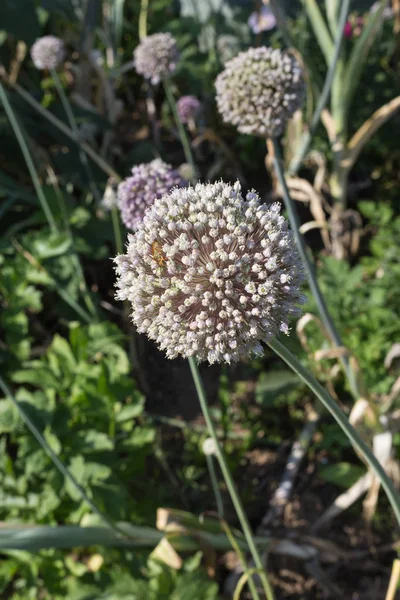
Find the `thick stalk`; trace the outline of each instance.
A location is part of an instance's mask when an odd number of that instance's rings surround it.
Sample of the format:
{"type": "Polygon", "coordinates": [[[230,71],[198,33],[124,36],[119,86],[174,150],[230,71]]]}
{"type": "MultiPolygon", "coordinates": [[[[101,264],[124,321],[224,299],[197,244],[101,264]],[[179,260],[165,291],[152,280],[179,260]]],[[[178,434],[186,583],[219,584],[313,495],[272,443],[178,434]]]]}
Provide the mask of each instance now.
{"type": "MultiPolygon", "coordinates": [[[[308,278],[310,288],[322,320],[333,342],[336,347],[343,347],[343,343],[339,334],[330,315],[323,296],[318,284],[315,271],[315,267],[308,255],[305,243],[304,238],[300,232],[300,221],[295,204],[291,198],[286,182],[283,169],[280,147],[278,140],[274,137],[273,142],[274,153],[273,162],[276,173],[283,192],[283,199],[286,207],[298,250],[308,278]]],[[[347,357],[343,357],[342,361],[349,383],[352,393],[356,399],[361,395],[358,389],[357,381],[347,357]]]]}
{"type": "Polygon", "coordinates": [[[306,384],[314,393],[318,399],[330,413],[344,432],[353,446],[361,454],[365,461],[380,480],[381,484],[384,489],[398,521],[400,525],[400,497],[391,480],[371,450],[358,433],[349,422],[345,414],[325,389],[288,349],[280,342],[276,338],[268,343],[271,349],[286,362],[286,363],[306,384]]]}
{"type": "Polygon", "coordinates": [[[168,78],[164,78],[163,81],[165,91],[168,102],[174,117],[185,156],[187,162],[191,167],[193,174],[191,179],[194,186],[197,182],[197,172],[193,156],[191,149],[190,141],[184,126],[180,120],[172,90],[170,82],[168,78]]]}
{"type": "Polygon", "coordinates": [[[141,42],[147,35],[147,20],[148,14],[149,0],[141,0],[139,19],[139,38],[141,42]]]}
{"type": "Polygon", "coordinates": [[[336,37],[334,43],[334,49],[332,57],[326,76],[322,90],[308,129],[301,137],[299,148],[289,167],[288,173],[293,176],[299,169],[307,153],[312,138],[319,123],[321,114],[326,105],[335,76],[336,68],[340,54],[344,31],[344,28],[348,13],[350,0],[343,0],[339,20],[336,37]]]}
{"type": "MultiPolygon", "coordinates": [[[[260,570],[260,576],[264,585],[268,600],[273,600],[274,596],[258,550],[253,538],[252,531],[240,499],[225,456],[220,445],[214,424],[212,420],[205,392],[197,364],[194,358],[190,356],[189,364],[199,400],[209,433],[214,442],[217,456],[223,476],[240,523],[252,557],[257,569],[260,570]]],[[[252,591],[254,598],[259,598],[253,580],[249,578],[249,585],[253,584],[252,591]]]]}
{"type": "Polygon", "coordinates": [[[7,94],[2,84],[0,82],[0,99],[2,103],[13,130],[18,142],[26,163],[28,169],[38,198],[49,225],[52,232],[58,232],[57,226],[44,193],[29,149],[16,116],[8,99],[7,94]]]}

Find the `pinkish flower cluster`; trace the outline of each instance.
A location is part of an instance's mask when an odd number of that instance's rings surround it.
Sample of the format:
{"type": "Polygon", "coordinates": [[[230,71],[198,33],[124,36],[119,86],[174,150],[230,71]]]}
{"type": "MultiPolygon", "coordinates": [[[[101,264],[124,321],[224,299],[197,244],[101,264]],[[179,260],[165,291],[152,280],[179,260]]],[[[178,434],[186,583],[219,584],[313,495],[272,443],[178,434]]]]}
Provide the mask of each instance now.
{"type": "Polygon", "coordinates": [[[155,159],[149,163],[143,163],[133,167],[131,171],[131,175],[122,181],[118,187],[118,204],[120,211],[122,220],[128,229],[134,230],[143,217],[146,210],[156,199],[167,193],[174,187],[187,185],[187,181],[184,180],[179,173],[168,164],[159,159],[155,159]]]}
{"type": "Polygon", "coordinates": [[[201,105],[199,100],[195,96],[191,95],[186,95],[179,98],[177,102],[177,109],[180,120],[185,124],[191,121],[194,121],[199,111],[201,105]]]}
{"type": "Polygon", "coordinates": [[[52,35],[47,35],[36,40],[31,49],[31,57],[35,67],[40,70],[48,69],[48,70],[57,68],[63,61],[65,57],[65,49],[64,42],[60,39],[52,35]]]}
{"type": "Polygon", "coordinates": [[[176,42],[172,35],[168,33],[157,33],[146,37],[134,50],[134,62],[137,73],[142,75],[145,79],[149,80],[153,85],[157,85],[163,78],[168,76],[175,71],[179,57],[176,42]]]}
{"type": "Polygon", "coordinates": [[[303,271],[292,234],[278,204],[264,205],[254,191],[243,198],[239,181],[232,185],[223,182],[176,189],[156,200],[148,210],[134,235],[129,235],[126,254],[115,257],[117,280],[117,299],[130,301],[132,308],[132,319],[139,332],[147,334],[170,358],[195,356],[199,361],[230,362],[263,353],[261,342],[265,342],[281,333],[288,333],[290,317],[301,314],[297,305],[305,301],[300,289],[303,279],[303,271]]]}
{"type": "Polygon", "coordinates": [[[218,75],[215,83],[217,106],[225,122],[235,125],[240,133],[268,137],[275,137],[281,135],[287,122],[293,114],[303,103],[305,92],[305,87],[301,67],[294,57],[277,49],[258,47],[245,51],[226,63],[224,71],[218,75]]]}

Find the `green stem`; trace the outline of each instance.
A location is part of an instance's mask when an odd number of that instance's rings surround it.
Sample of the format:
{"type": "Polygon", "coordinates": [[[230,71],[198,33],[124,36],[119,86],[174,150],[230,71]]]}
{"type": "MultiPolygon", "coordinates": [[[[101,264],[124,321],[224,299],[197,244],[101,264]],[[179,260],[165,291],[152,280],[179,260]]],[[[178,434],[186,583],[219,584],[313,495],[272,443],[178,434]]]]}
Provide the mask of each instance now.
{"type": "Polygon", "coordinates": [[[148,12],[149,0],[141,0],[139,19],[139,38],[141,42],[147,35],[147,22],[148,12]]]}
{"type": "MultiPolygon", "coordinates": [[[[145,393],[148,389],[147,383],[141,369],[140,364],[137,345],[137,336],[133,328],[130,328],[129,337],[129,355],[137,377],[143,391],[145,393]]],[[[115,243],[117,254],[123,254],[124,250],[123,243],[120,220],[117,207],[113,206],[111,210],[111,216],[115,243]]],[[[124,302],[123,309],[124,318],[128,324],[130,321],[130,310],[129,303],[124,302]]]]}
{"type": "MultiPolygon", "coordinates": [[[[194,358],[190,356],[189,361],[190,368],[202,411],[210,434],[215,444],[218,461],[233,504],[235,509],[256,568],[263,572],[260,576],[262,580],[266,590],[268,600],[274,600],[274,595],[266,574],[263,565],[259,552],[253,538],[252,531],[240,499],[225,456],[220,445],[215,427],[211,417],[205,392],[197,364],[194,358]]],[[[255,598],[259,598],[253,580],[249,578],[249,583],[252,593],[255,598]]]]}
{"type": "Polygon", "coordinates": [[[299,149],[292,161],[289,167],[288,171],[290,175],[294,175],[299,169],[306,155],[312,138],[319,123],[321,114],[326,105],[336,71],[336,67],[340,54],[344,32],[344,28],[348,13],[350,0],[343,0],[339,20],[337,32],[334,44],[334,49],[331,61],[328,69],[323,87],[315,110],[308,129],[301,137],[299,149]]]}
{"type": "Polygon", "coordinates": [[[288,48],[295,47],[294,43],[287,25],[288,20],[287,16],[284,11],[281,1],[277,0],[270,0],[269,4],[272,11],[274,15],[279,29],[281,33],[285,43],[288,48]]]}
{"type": "Polygon", "coordinates": [[[300,362],[283,344],[276,339],[268,343],[271,349],[286,362],[286,363],[306,384],[314,393],[327,410],[329,411],[350,441],[363,457],[365,461],[376,475],[385,491],[398,521],[400,525],[400,497],[391,480],[368,446],[349,422],[345,414],[324,388],[300,362]]]}
{"type": "Polygon", "coordinates": [[[214,465],[213,457],[207,454],[206,457],[207,464],[211,482],[216,502],[217,507],[217,511],[220,518],[224,518],[224,511],[222,498],[218,483],[218,481],[214,465]]]}
{"type": "Polygon", "coordinates": [[[74,236],[70,226],[68,213],[63,193],[61,191],[58,185],[57,179],[53,170],[49,165],[47,168],[48,175],[59,202],[59,205],[63,220],[65,229],[70,239],[72,251],[71,257],[74,263],[78,277],[80,280],[79,287],[87,307],[95,320],[97,320],[98,316],[96,308],[93,302],[89,291],[80,259],[76,249],[74,236]]]}
{"type": "Polygon", "coordinates": [[[117,207],[113,206],[111,210],[111,216],[115,242],[116,249],[118,254],[123,254],[123,245],[121,228],[119,218],[117,207]]]}
{"type": "Polygon", "coordinates": [[[170,82],[168,78],[164,78],[163,83],[167,99],[175,120],[181,142],[184,152],[187,163],[191,166],[193,174],[192,179],[193,186],[197,183],[197,172],[193,156],[189,139],[186,130],[179,117],[177,109],[170,82]]]}
{"type": "MultiPolygon", "coordinates": [[[[71,129],[76,140],[79,140],[79,131],[75,117],[68,99],[55,69],[51,69],[50,71],[52,78],[66,114],[71,129]]],[[[87,157],[85,153],[79,145],[79,157],[87,175],[92,193],[97,202],[101,200],[95,183],[93,177],[87,157]]]]}
{"type": "Polygon", "coordinates": [[[93,321],[92,316],[85,311],[66,291],[61,288],[57,288],[57,283],[56,285],[56,291],[65,302],[84,320],[90,325],[93,321]]]}
{"type": "Polygon", "coordinates": [[[42,188],[40,182],[31,154],[15,114],[9,101],[6,91],[0,82],[0,99],[14,132],[22,152],[34,186],[36,193],[51,230],[53,232],[58,232],[57,226],[42,188]]]}
{"type": "Polygon", "coordinates": [[[52,461],[61,474],[72,483],[83,499],[88,505],[94,513],[98,515],[103,522],[119,534],[125,535],[94,503],[88,496],[83,488],[78,482],[69,470],[57,456],[45,439],[22,406],[14,396],[2,378],[0,376],[0,387],[3,392],[17,409],[22,419],[34,437],[52,461]]]}
{"type": "MultiPolygon", "coordinates": [[[[299,253],[307,275],[311,291],[314,298],[323,323],[333,342],[336,347],[343,347],[343,343],[340,336],[330,315],[323,296],[318,284],[315,271],[315,267],[308,255],[303,235],[300,232],[301,225],[298,213],[295,205],[290,195],[286,182],[283,169],[281,153],[279,143],[277,139],[273,138],[274,155],[273,162],[276,173],[283,192],[283,198],[295,239],[299,253]]],[[[347,357],[342,357],[342,361],[350,386],[352,393],[355,398],[359,398],[361,394],[358,388],[357,381],[347,357]]]]}
{"type": "Polygon", "coordinates": [[[79,146],[104,173],[113,178],[118,182],[122,179],[110,165],[85,142],[81,142],[67,126],[59,119],[38,102],[17,83],[8,82],[11,88],[18,93],[21,98],[25,100],[28,104],[55,127],[79,146]]]}

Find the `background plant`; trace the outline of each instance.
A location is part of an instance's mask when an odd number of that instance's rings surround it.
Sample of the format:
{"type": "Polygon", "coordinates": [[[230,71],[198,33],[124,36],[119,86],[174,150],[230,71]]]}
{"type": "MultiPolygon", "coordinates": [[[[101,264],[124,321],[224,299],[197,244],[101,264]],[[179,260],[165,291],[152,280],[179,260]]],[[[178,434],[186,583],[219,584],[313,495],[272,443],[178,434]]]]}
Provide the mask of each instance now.
{"type": "MultiPolygon", "coordinates": [[[[148,88],[132,69],[132,52],[139,42],[138,19],[145,2],[45,3],[38,10],[33,2],[20,0],[2,5],[0,58],[3,87],[33,164],[30,174],[6,112],[0,113],[3,152],[0,157],[0,295],[0,366],[2,378],[47,442],[98,508],[120,529],[127,522],[123,542],[106,528],[71,482],[63,477],[27,429],[6,392],[0,401],[0,424],[2,452],[0,514],[13,531],[0,530],[2,592],[12,598],[59,597],[218,598],[227,581],[224,557],[232,542],[218,522],[213,521],[213,534],[203,526],[179,538],[156,527],[159,506],[181,507],[196,515],[216,509],[201,448],[206,432],[191,396],[187,367],[164,362],[142,339],[136,340],[138,361],[132,371],[132,332],[122,308],[113,301],[111,257],[126,235],[114,211],[101,202],[107,186],[128,175],[132,166],[159,157],[177,167],[185,161],[173,114],[161,87],[149,99],[148,88]],[[69,58],[57,74],[79,130],[74,133],[52,76],[33,70],[28,50],[37,37],[49,33],[65,39],[69,58]],[[33,525],[96,526],[90,546],[74,549],[82,529],[57,530],[62,548],[53,543],[40,551],[33,525]],[[166,553],[149,556],[164,537],[171,546],[166,553]],[[39,198],[47,205],[55,224],[52,232],[39,198]],[[82,160],[82,149],[89,162],[91,177],[82,160]],[[157,376],[162,381],[159,391],[152,384],[157,376]],[[18,547],[22,525],[26,539],[18,547]]],[[[328,103],[298,176],[288,180],[291,193],[297,200],[304,233],[315,258],[319,282],[345,345],[356,358],[368,395],[367,409],[357,427],[369,442],[379,434],[390,434],[392,467],[398,457],[398,360],[394,351],[398,338],[398,146],[394,132],[399,117],[390,108],[391,122],[359,138],[365,144],[350,169],[342,167],[333,141],[341,120],[348,125],[342,140],[346,146],[372,114],[398,97],[395,19],[370,16],[370,3],[350,3],[348,20],[365,19],[361,34],[342,41],[330,100],[346,97],[346,107],[328,103]],[[341,82],[352,61],[358,67],[346,96],[341,82]]],[[[213,84],[227,55],[260,43],[282,48],[288,36],[306,64],[310,88],[302,119],[295,118],[286,132],[285,163],[289,171],[293,152],[314,112],[330,62],[314,32],[317,6],[332,44],[341,3],[287,3],[282,6],[289,16],[284,38],[279,28],[253,35],[246,22],[255,6],[223,2],[213,10],[203,2],[198,12],[189,1],[174,7],[164,0],[147,4],[147,32],[169,31],[176,39],[182,58],[171,82],[174,98],[193,93],[203,103],[195,128],[188,132],[201,180],[240,179],[245,189],[256,187],[267,201],[274,189],[264,172],[264,141],[241,135],[222,123],[215,108],[213,84]]],[[[284,472],[290,444],[300,436],[314,401],[311,395],[268,350],[265,357],[219,372],[207,369],[203,373],[212,402],[212,415],[254,529],[260,524],[284,472]]],[[[305,520],[308,532],[318,521],[299,511],[310,502],[318,517],[368,473],[355,458],[345,437],[322,411],[292,489],[293,500],[257,542],[265,550],[271,532],[277,543],[296,529],[289,512],[305,520]],[[312,493],[323,500],[323,508],[312,505],[312,493]]],[[[316,319],[316,308],[311,297],[306,309],[313,318],[288,343],[350,414],[354,404],[347,384],[316,319]]],[[[350,548],[346,538],[337,538],[328,520],[319,540],[331,540],[331,579],[307,575],[307,559],[295,565],[311,597],[339,582],[346,595],[356,576],[359,593],[366,568],[354,557],[345,565],[334,544],[350,548]]],[[[372,511],[363,506],[378,547],[394,540],[393,523],[386,500],[381,494],[372,511]]],[[[386,593],[393,554],[386,549],[374,563],[382,597],[386,593]]],[[[336,521],[355,529],[362,547],[362,506],[353,503],[336,521]]],[[[279,598],[289,594],[275,550],[269,560],[279,598]]],[[[236,523],[226,491],[217,470],[225,517],[231,530],[236,523]]],[[[327,571],[320,548],[312,549],[322,571],[327,571]]],[[[298,556],[312,551],[301,542],[295,548],[298,556]]],[[[48,528],[39,542],[52,539],[48,528]]],[[[233,529],[234,539],[243,544],[240,534],[233,529]]]]}

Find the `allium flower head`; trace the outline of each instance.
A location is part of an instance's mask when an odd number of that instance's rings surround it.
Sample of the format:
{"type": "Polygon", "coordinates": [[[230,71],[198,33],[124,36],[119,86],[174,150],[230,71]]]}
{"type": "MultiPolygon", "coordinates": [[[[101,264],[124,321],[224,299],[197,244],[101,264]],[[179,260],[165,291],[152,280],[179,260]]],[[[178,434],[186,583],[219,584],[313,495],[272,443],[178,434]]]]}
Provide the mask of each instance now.
{"type": "Polygon", "coordinates": [[[60,39],[52,35],[47,35],[36,40],[31,48],[31,57],[35,67],[40,70],[49,69],[54,69],[63,62],[65,55],[65,49],[64,42],[60,39]]]}
{"type": "Polygon", "coordinates": [[[222,182],[177,189],[155,201],[147,211],[135,234],[128,237],[127,253],[116,257],[118,300],[129,300],[132,306],[132,319],[139,332],[147,334],[169,358],[195,356],[199,361],[220,362],[232,362],[262,352],[261,341],[267,341],[282,332],[288,333],[290,317],[301,313],[296,305],[305,301],[299,289],[304,277],[292,234],[277,202],[269,207],[261,203],[255,191],[243,198],[239,181],[232,185],[222,182]]]}
{"type": "Polygon", "coordinates": [[[187,181],[184,180],[179,173],[168,164],[159,159],[155,159],[149,163],[144,163],[133,167],[131,171],[132,174],[121,182],[118,187],[118,204],[121,214],[121,218],[128,229],[135,229],[137,225],[142,219],[146,210],[156,199],[167,193],[174,187],[187,185],[187,181]]]}
{"type": "Polygon", "coordinates": [[[218,75],[215,84],[217,93],[216,97],[218,108],[225,122],[235,125],[241,133],[266,137],[274,137],[282,134],[286,123],[297,109],[301,107],[304,97],[305,87],[301,68],[297,61],[290,55],[279,50],[265,47],[256,47],[240,53],[226,64],[223,72],[218,75]]]}
{"type": "Polygon", "coordinates": [[[195,119],[200,108],[201,104],[199,100],[194,96],[190,95],[186,95],[179,98],[177,102],[177,109],[179,117],[182,123],[187,123],[190,121],[195,119]]]}
{"type": "Polygon", "coordinates": [[[150,81],[153,85],[157,85],[163,77],[175,71],[179,56],[175,40],[171,34],[167,33],[158,33],[146,37],[134,50],[134,58],[135,68],[137,72],[150,81]]]}
{"type": "Polygon", "coordinates": [[[215,442],[213,438],[209,437],[203,441],[202,448],[204,455],[209,456],[215,455],[217,454],[217,450],[215,442]]]}

